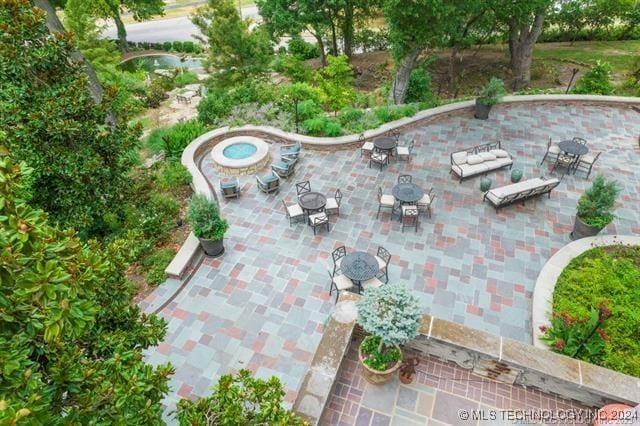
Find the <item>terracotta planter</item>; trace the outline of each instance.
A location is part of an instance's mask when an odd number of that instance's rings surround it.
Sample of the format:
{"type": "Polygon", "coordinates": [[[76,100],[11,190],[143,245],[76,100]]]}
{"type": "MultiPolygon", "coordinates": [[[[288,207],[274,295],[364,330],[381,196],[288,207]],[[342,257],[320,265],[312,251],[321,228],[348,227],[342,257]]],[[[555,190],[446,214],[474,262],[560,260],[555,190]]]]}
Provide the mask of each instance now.
{"type": "Polygon", "coordinates": [[[212,257],[217,257],[221,256],[224,252],[224,248],[223,239],[219,240],[213,240],[209,239],[199,238],[200,243],[203,250],[206,255],[212,257]]]}
{"type": "Polygon", "coordinates": [[[598,234],[602,229],[588,225],[581,220],[578,216],[575,216],[574,228],[570,235],[571,239],[574,240],[582,238],[594,236],[598,234]]]}
{"type": "MultiPolygon", "coordinates": [[[[365,364],[363,355],[359,347],[359,359],[361,364],[363,368],[363,376],[367,382],[376,385],[381,385],[390,381],[394,376],[402,364],[402,359],[399,360],[395,365],[388,369],[384,371],[380,371],[372,369],[365,364]]],[[[398,346],[395,347],[399,350],[401,349],[398,346]]]]}
{"type": "Polygon", "coordinates": [[[414,358],[410,358],[405,361],[400,368],[399,373],[399,378],[402,383],[407,384],[411,384],[415,378],[416,374],[415,368],[419,363],[419,359],[415,357],[414,358]]]}
{"type": "Polygon", "coordinates": [[[487,120],[489,116],[489,114],[492,108],[492,106],[483,104],[478,100],[480,99],[476,99],[475,108],[475,112],[474,116],[476,119],[487,120]]]}

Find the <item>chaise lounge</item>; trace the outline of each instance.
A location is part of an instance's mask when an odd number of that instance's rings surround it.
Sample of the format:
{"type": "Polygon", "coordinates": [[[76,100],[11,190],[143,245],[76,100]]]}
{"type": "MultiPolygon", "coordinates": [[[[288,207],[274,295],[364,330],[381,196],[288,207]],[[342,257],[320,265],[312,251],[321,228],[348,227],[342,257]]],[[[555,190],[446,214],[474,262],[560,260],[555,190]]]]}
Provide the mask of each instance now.
{"type": "Polygon", "coordinates": [[[455,173],[459,178],[460,183],[465,178],[481,174],[485,174],[488,172],[509,166],[510,169],[513,164],[513,158],[508,152],[502,149],[500,141],[497,142],[479,145],[460,151],[450,154],[451,166],[450,172],[455,173]]]}
{"type": "Polygon", "coordinates": [[[548,194],[549,198],[552,190],[559,185],[560,182],[557,178],[547,179],[540,177],[519,182],[490,190],[485,193],[483,199],[489,201],[494,207],[496,211],[500,208],[518,201],[524,201],[529,198],[544,194],[548,194]]]}

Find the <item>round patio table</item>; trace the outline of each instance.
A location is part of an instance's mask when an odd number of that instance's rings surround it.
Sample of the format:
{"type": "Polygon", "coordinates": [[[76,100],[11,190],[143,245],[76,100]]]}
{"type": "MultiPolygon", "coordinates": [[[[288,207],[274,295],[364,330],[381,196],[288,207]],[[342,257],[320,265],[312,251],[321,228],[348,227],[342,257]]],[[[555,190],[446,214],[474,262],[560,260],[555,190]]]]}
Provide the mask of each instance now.
{"type": "Polygon", "coordinates": [[[394,138],[390,137],[383,137],[375,140],[374,143],[375,148],[381,151],[384,151],[388,153],[391,153],[396,146],[396,142],[394,138]]]}
{"type": "Polygon", "coordinates": [[[300,195],[298,200],[300,205],[302,209],[308,212],[313,212],[322,211],[326,205],[327,199],[323,194],[316,192],[307,192],[300,195]]]}
{"type": "Polygon", "coordinates": [[[375,277],[378,273],[380,268],[379,267],[378,262],[374,256],[365,252],[353,252],[343,257],[340,266],[341,271],[346,277],[350,279],[360,287],[362,282],[366,281],[375,277]]]}
{"type": "Polygon", "coordinates": [[[579,157],[580,156],[587,154],[589,150],[587,146],[572,140],[566,140],[558,143],[559,148],[564,152],[571,155],[579,157]]]}
{"type": "Polygon", "coordinates": [[[405,204],[414,204],[421,199],[424,195],[424,191],[414,183],[402,183],[394,186],[392,190],[392,194],[400,203],[405,204]]]}

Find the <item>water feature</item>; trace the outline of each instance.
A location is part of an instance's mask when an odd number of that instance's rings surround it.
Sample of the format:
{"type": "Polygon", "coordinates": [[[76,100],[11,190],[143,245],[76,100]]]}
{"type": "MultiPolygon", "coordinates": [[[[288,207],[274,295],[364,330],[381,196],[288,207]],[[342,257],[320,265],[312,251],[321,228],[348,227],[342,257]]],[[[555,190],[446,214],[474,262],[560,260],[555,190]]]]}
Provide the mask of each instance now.
{"type": "Polygon", "coordinates": [[[198,58],[186,58],[182,59],[177,56],[169,54],[154,54],[150,55],[140,56],[128,59],[120,63],[119,67],[123,70],[132,72],[139,68],[151,73],[157,69],[173,69],[177,68],[198,69],[203,68],[202,60],[198,58]]]}
{"type": "Polygon", "coordinates": [[[238,142],[240,143],[235,143],[223,149],[223,154],[224,156],[231,159],[244,159],[249,157],[253,155],[257,152],[257,148],[255,144],[243,142],[238,142]]]}

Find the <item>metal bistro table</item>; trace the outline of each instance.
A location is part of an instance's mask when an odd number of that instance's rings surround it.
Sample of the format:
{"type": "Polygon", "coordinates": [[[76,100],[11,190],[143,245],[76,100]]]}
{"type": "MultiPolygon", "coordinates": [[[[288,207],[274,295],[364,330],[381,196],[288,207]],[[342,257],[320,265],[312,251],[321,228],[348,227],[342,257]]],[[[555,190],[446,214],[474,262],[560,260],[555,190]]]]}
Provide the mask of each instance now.
{"type": "Polygon", "coordinates": [[[390,137],[383,137],[375,140],[374,142],[374,146],[377,150],[385,152],[387,155],[391,156],[396,146],[396,142],[394,138],[390,137]]]}
{"type": "Polygon", "coordinates": [[[574,157],[574,161],[570,168],[574,169],[578,162],[581,156],[587,154],[589,150],[587,146],[579,143],[573,140],[567,140],[557,143],[561,151],[574,157]]]}
{"type": "Polygon", "coordinates": [[[362,291],[362,282],[365,282],[373,278],[378,274],[379,270],[378,262],[374,256],[365,252],[353,252],[343,257],[340,266],[342,273],[348,278],[358,285],[359,291],[362,291]]]}
{"type": "Polygon", "coordinates": [[[326,205],[327,201],[326,197],[322,194],[317,192],[307,192],[300,195],[298,200],[301,207],[307,214],[323,211],[326,205]]]}
{"type": "MultiPolygon", "coordinates": [[[[413,183],[402,183],[395,185],[392,189],[392,196],[400,202],[400,206],[407,204],[416,204],[424,195],[424,191],[420,187],[413,183]]],[[[399,218],[402,220],[401,213],[399,218]]]]}

